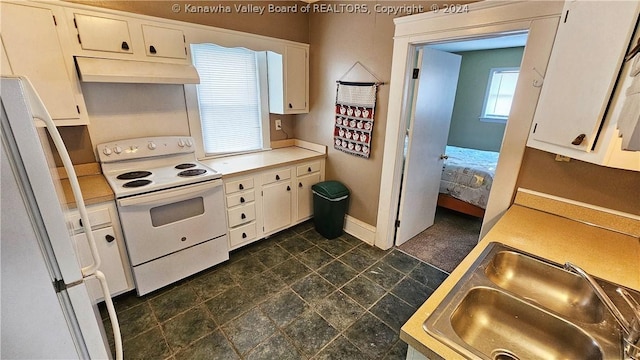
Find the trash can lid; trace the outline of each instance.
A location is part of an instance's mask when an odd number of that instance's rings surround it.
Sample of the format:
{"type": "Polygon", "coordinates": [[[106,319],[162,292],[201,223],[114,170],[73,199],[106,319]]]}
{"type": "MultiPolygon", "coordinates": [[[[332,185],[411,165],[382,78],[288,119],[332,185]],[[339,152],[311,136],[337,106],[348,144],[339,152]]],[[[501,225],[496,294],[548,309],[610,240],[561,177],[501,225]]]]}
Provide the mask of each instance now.
{"type": "Polygon", "coordinates": [[[349,195],[349,191],[345,185],[338,181],[331,180],[322,182],[312,185],[312,191],[323,197],[330,199],[335,199],[344,197],[349,195]]]}

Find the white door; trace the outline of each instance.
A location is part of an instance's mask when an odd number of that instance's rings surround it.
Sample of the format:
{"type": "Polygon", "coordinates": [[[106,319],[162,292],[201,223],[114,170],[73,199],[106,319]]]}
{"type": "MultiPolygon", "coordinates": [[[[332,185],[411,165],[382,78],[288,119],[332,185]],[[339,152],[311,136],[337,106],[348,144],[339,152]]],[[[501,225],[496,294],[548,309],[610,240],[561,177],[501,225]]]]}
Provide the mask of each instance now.
{"type": "Polygon", "coordinates": [[[424,47],[421,51],[420,71],[408,133],[408,138],[398,220],[400,221],[396,236],[396,246],[401,244],[433,225],[443,164],[442,154],[444,155],[455,97],[461,60],[461,56],[424,47]]]}

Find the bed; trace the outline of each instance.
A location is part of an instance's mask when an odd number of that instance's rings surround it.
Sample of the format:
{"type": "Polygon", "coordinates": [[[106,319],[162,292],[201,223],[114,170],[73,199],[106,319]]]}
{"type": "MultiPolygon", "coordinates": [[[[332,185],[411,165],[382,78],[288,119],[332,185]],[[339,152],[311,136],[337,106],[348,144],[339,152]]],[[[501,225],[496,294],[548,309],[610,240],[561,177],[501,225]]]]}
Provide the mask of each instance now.
{"type": "Polygon", "coordinates": [[[498,159],[499,152],[478,150],[452,146],[446,146],[446,152],[447,158],[444,163],[437,205],[477,217],[483,217],[493,180],[498,159]]]}

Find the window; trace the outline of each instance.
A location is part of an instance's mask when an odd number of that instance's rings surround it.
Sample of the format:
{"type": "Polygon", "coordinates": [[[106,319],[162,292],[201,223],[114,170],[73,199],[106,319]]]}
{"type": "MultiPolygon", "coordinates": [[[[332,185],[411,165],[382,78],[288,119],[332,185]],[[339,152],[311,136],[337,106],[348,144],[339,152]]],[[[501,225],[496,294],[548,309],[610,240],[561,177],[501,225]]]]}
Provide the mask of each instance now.
{"type": "Polygon", "coordinates": [[[200,77],[200,84],[196,85],[204,151],[206,156],[254,151],[267,148],[269,143],[268,111],[263,110],[263,104],[267,104],[266,95],[266,69],[266,62],[260,59],[265,55],[243,48],[227,48],[212,44],[191,44],[193,62],[200,77]]]}
{"type": "Polygon", "coordinates": [[[506,122],[510,111],[519,73],[519,68],[491,68],[490,73],[481,118],[482,121],[495,122],[506,122]]]}

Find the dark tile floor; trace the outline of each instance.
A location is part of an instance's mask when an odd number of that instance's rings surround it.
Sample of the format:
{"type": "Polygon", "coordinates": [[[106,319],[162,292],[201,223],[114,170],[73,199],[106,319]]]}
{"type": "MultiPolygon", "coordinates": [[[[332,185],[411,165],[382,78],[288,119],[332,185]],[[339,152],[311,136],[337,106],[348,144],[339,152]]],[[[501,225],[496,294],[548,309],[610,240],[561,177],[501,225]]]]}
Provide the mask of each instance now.
{"type": "MultiPolygon", "coordinates": [[[[327,240],[315,231],[311,222],[307,222],[233,252],[229,261],[143,297],[136,297],[134,292],[114,298],[123,338],[125,359],[396,359],[406,359],[406,345],[399,337],[399,329],[444,279],[446,274],[427,264],[394,249],[383,251],[346,234],[336,239],[327,240]]],[[[105,326],[111,327],[105,311],[105,326]]]]}

